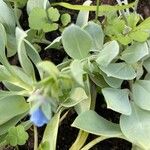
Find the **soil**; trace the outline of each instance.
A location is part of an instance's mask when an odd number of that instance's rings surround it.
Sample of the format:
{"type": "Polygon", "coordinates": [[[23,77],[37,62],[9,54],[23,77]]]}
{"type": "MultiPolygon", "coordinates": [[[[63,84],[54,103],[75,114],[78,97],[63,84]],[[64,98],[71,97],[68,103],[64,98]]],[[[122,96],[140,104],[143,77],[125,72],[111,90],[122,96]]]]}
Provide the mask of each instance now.
{"type": "MultiPolygon", "coordinates": [[[[59,128],[57,144],[57,150],[68,150],[69,148],[73,143],[78,133],[78,130],[70,127],[76,116],[76,112],[72,111],[67,115],[67,117],[61,124],[60,128],[59,128]]],[[[128,142],[124,140],[113,138],[115,139],[106,140],[94,146],[91,150],[131,150],[131,143],[128,142]]],[[[105,118],[112,121],[113,122],[118,123],[119,121],[120,114],[114,112],[110,110],[106,109],[106,105],[104,101],[101,100],[103,99],[101,95],[97,96],[96,108],[96,112],[105,118]]],[[[66,55],[65,52],[56,50],[53,50],[49,51],[41,51],[40,54],[43,60],[50,60],[56,64],[57,64],[61,63],[63,59],[66,55]]],[[[150,16],[150,0],[141,0],[138,6],[138,12],[145,18],[150,16]]],[[[19,147],[20,150],[33,150],[33,131],[31,128],[28,132],[30,136],[30,137],[26,145],[19,147]]],[[[25,9],[22,11],[24,12],[22,17],[20,21],[23,27],[23,29],[28,29],[28,25],[27,16],[25,9]]],[[[103,4],[109,4],[113,5],[115,4],[115,0],[101,0],[102,5],[103,4]]],[[[58,36],[60,34],[56,32],[54,32],[47,35],[46,35],[48,38],[51,37],[50,40],[51,40],[58,36]]],[[[63,0],[74,4],[81,4],[85,1],[83,0],[76,0],[72,2],[72,0],[63,0]]],[[[15,57],[10,58],[10,62],[15,65],[19,63],[18,62],[17,56],[13,56],[15,57]]],[[[69,13],[72,15],[73,21],[74,21],[77,15],[77,11],[70,11],[69,9],[69,13]]],[[[39,128],[39,139],[40,141],[44,130],[44,126],[43,128],[39,128]]],[[[96,137],[90,134],[87,140],[88,142],[96,137]]],[[[4,149],[7,150],[15,150],[14,148],[8,147],[4,149]]],[[[45,47],[45,45],[41,45],[41,47],[45,47]]],[[[57,0],[55,1],[59,1],[61,0],[57,0]]],[[[4,88],[2,87],[0,87],[0,88],[4,88]]]]}

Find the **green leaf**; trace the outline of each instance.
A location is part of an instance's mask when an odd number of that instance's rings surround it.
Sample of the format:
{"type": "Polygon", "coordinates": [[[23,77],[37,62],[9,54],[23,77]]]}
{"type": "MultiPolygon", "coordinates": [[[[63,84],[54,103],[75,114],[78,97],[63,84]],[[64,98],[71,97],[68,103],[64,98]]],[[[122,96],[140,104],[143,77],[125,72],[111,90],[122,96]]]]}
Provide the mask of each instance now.
{"type": "Polygon", "coordinates": [[[126,48],[122,53],[121,59],[126,61],[126,63],[133,64],[137,62],[143,58],[144,57],[148,55],[149,53],[148,47],[146,42],[144,43],[135,43],[132,45],[126,48]]]}
{"type": "Polygon", "coordinates": [[[41,8],[34,8],[29,15],[29,27],[32,29],[39,30],[43,29],[43,26],[48,22],[47,15],[45,10],[41,8]]]}
{"type": "Polygon", "coordinates": [[[37,69],[38,67],[39,72],[41,72],[41,78],[43,78],[44,74],[47,73],[46,77],[47,76],[51,75],[51,76],[55,78],[56,78],[57,75],[58,77],[59,71],[57,68],[52,62],[48,61],[41,61],[41,62],[37,64],[37,69]]]}
{"type": "Polygon", "coordinates": [[[0,90],[0,99],[1,99],[12,96],[17,96],[15,95],[21,96],[25,96],[23,95],[27,93],[27,91],[10,91],[0,90]]]}
{"type": "Polygon", "coordinates": [[[59,12],[57,8],[50,7],[47,11],[49,19],[54,22],[58,21],[60,16],[59,12]]]}
{"type": "Polygon", "coordinates": [[[131,114],[131,107],[129,101],[129,96],[128,98],[129,92],[127,89],[122,89],[124,90],[120,89],[109,88],[105,88],[101,90],[103,91],[102,92],[106,101],[107,105],[107,108],[109,108],[113,110],[122,114],[129,115],[131,114]]]}
{"type": "Polygon", "coordinates": [[[140,20],[140,15],[135,13],[132,13],[127,16],[128,25],[132,28],[136,27],[137,24],[140,20]]]}
{"type": "Polygon", "coordinates": [[[34,81],[32,77],[33,76],[28,76],[23,70],[22,68],[16,66],[12,66],[12,67],[14,71],[17,76],[17,78],[20,78],[18,79],[13,79],[15,80],[9,83],[11,83],[18,86],[19,87],[23,88],[24,89],[28,88],[27,89],[29,88],[32,89],[32,87],[33,89],[32,84],[34,81]]]}
{"type": "Polygon", "coordinates": [[[1,135],[0,138],[0,149],[4,149],[7,144],[6,139],[7,134],[3,134],[5,135],[1,135]]]}
{"type": "Polygon", "coordinates": [[[14,91],[17,88],[19,91],[25,89],[32,88],[31,83],[33,82],[32,78],[28,77],[23,71],[22,68],[16,67],[18,66],[14,66],[10,69],[12,69],[14,74],[10,73],[5,66],[0,65],[0,70],[1,72],[0,77],[0,81],[1,81],[6,85],[6,89],[8,84],[8,88],[10,84],[14,87],[10,90],[14,91]],[[16,87],[20,87],[19,89],[16,87]],[[16,77],[17,75],[17,79],[16,77]]]}
{"type": "Polygon", "coordinates": [[[26,103],[24,98],[20,96],[9,96],[11,97],[6,97],[2,99],[0,99],[0,113],[1,111],[0,116],[0,125],[4,124],[5,123],[14,117],[24,113],[28,111],[29,107],[30,106],[26,103]]]}
{"type": "Polygon", "coordinates": [[[25,117],[26,113],[24,114],[22,114],[15,117],[11,119],[5,123],[1,125],[0,126],[0,136],[8,132],[9,129],[14,126],[24,117],[25,117]]]}
{"type": "Polygon", "coordinates": [[[94,75],[95,74],[91,74],[90,77],[91,80],[98,86],[102,88],[108,87],[108,85],[104,79],[102,75],[98,74],[94,75]]]}
{"type": "Polygon", "coordinates": [[[72,125],[74,127],[78,128],[87,132],[90,133],[101,136],[105,136],[112,137],[121,135],[121,131],[120,130],[119,125],[118,125],[107,120],[100,116],[95,112],[91,110],[87,111],[86,111],[80,114],[75,120],[72,125]]]}
{"type": "Polygon", "coordinates": [[[143,63],[143,67],[144,66],[148,73],[150,73],[150,58],[146,59],[143,63]]]}
{"type": "Polygon", "coordinates": [[[27,5],[27,12],[29,15],[31,11],[35,8],[39,8],[46,9],[46,8],[48,4],[48,0],[28,0],[27,5]]]}
{"type": "Polygon", "coordinates": [[[58,37],[52,41],[52,43],[45,48],[45,50],[50,49],[60,49],[61,45],[61,41],[62,37],[60,36],[58,37]]]}
{"type": "Polygon", "coordinates": [[[58,130],[60,117],[61,111],[57,112],[59,113],[56,113],[49,123],[46,127],[46,128],[44,132],[43,138],[41,144],[46,143],[47,143],[46,145],[48,146],[45,146],[50,148],[47,150],[54,150],[56,149],[56,145],[58,130]]]}
{"type": "Polygon", "coordinates": [[[112,41],[110,42],[105,44],[103,49],[102,49],[98,55],[97,60],[96,58],[96,62],[98,63],[98,65],[104,66],[108,66],[111,62],[119,53],[119,46],[117,42],[116,41],[112,41]]]}
{"type": "Polygon", "coordinates": [[[111,20],[110,19],[111,23],[110,21],[106,27],[105,26],[105,31],[107,35],[112,36],[114,35],[117,36],[123,33],[123,32],[125,28],[125,21],[118,18],[115,18],[111,20]]]}
{"type": "Polygon", "coordinates": [[[133,98],[135,103],[141,108],[146,110],[150,110],[150,99],[149,101],[150,93],[150,81],[148,80],[137,80],[133,85],[133,98]]]}
{"type": "Polygon", "coordinates": [[[45,32],[49,32],[54,31],[58,29],[58,24],[56,23],[45,23],[42,28],[43,28],[44,33],[45,32]]]}
{"type": "Polygon", "coordinates": [[[8,143],[12,146],[23,145],[25,144],[28,138],[28,134],[25,130],[23,126],[19,125],[17,127],[13,127],[9,129],[8,134],[6,138],[8,143]]]}
{"type": "Polygon", "coordinates": [[[0,73],[1,71],[0,76],[0,81],[6,81],[4,80],[11,81],[14,79],[8,71],[5,66],[1,65],[0,66],[0,73]]]}
{"type": "Polygon", "coordinates": [[[26,51],[28,56],[35,65],[36,65],[40,62],[42,61],[38,52],[30,42],[26,40],[24,40],[25,42],[26,51]]]}
{"type": "MultiPolygon", "coordinates": [[[[81,27],[82,27],[88,23],[89,15],[89,11],[83,11],[81,10],[78,14],[76,22],[76,25],[80,26],[81,27]]],[[[93,2],[91,0],[87,0],[82,4],[85,6],[91,6],[89,5],[93,2]]]]}
{"type": "Polygon", "coordinates": [[[26,74],[27,74],[32,77],[33,80],[35,80],[35,77],[34,68],[29,58],[28,58],[25,46],[24,40],[27,35],[25,32],[17,27],[16,30],[17,46],[18,55],[20,63],[22,67],[26,74]]]}
{"type": "Polygon", "coordinates": [[[71,21],[71,16],[67,13],[63,14],[61,16],[61,23],[64,25],[62,26],[67,26],[71,21]]]}
{"type": "Polygon", "coordinates": [[[10,57],[16,54],[17,50],[17,46],[15,32],[15,28],[13,32],[14,33],[7,34],[7,45],[6,43],[7,51],[7,57],[10,57]]]}
{"type": "Polygon", "coordinates": [[[15,21],[15,17],[14,14],[13,9],[12,9],[9,7],[8,6],[3,0],[0,0],[0,23],[2,23],[5,27],[8,33],[12,33],[12,31],[14,31],[16,25],[15,21]]]}
{"type": "Polygon", "coordinates": [[[73,77],[76,82],[82,86],[84,86],[83,78],[83,74],[85,73],[83,69],[83,67],[80,60],[75,60],[71,63],[70,68],[70,70],[73,77]]]}
{"type": "Polygon", "coordinates": [[[92,98],[91,97],[91,88],[90,90],[91,86],[90,88],[90,83],[88,75],[86,75],[85,78],[84,85],[84,89],[88,97],[88,98],[82,101],[75,106],[75,109],[78,114],[79,114],[86,111],[90,109],[91,105],[92,98]]]}
{"type": "Polygon", "coordinates": [[[120,125],[121,129],[127,140],[144,149],[150,149],[150,145],[149,141],[150,137],[150,126],[149,128],[150,120],[150,112],[148,111],[143,110],[139,108],[136,104],[132,103],[131,103],[132,108],[132,112],[130,116],[122,115],[120,119],[120,125]]]}
{"type": "Polygon", "coordinates": [[[65,50],[67,54],[71,57],[75,59],[82,59],[88,56],[89,53],[91,49],[92,45],[92,39],[88,33],[79,27],[75,25],[70,25],[72,26],[67,27],[62,34],[62,42],[65,50]],[[84,40],[84,45],[83,43],[84,40]]]}
{"type": "Polygon", "coordinates": [[[15,0],[17,4],[18,9],[19,8],[21,8],[25,7],[26,4],[28,0],[15,0]]]}
{"type": "Polygon", "coordinates": [[[9,64],[5,54],[5,48],[7,41],[7,37],[6,32],[4,27],[0,22],[0,62],[8,68],[9,68],[10,65],[9,64]]]}
{"type": "Polygon", "coordinates": [[[142,22],[142,23],[137,26],[138,31],[140,29],[145,31],[149,29],[150,29],[150,17],[149,17],[142,22]]]}
{"type": "Polygon", "coordinates": [[[134,31],[129,34],[129,37],[134,40],[138,42],[144,42],[148,39],[149,35],[149,33],[144,31],[138,30],[136,31],[134,31]]]}
{"type": "Polygon", "coordinates": [[[132,144],[132,150],[144,150],[144,149],[132,144]]]}
{"type": "Polygon", "coordinates": [[[99,66],[99,67],[108,77],[112,77],[125,80],[131,80],[135,78],[136,76],[135,69],[134,71],[133,67],[125,63],[113,63],[109,64],[107,67],[99,66]]]}
{"type": "Polygon", "coordinates": [[[112,77],[108,77],[105,73],[101,72],[102,75],[104,79],[108,85],[114,88],[120,88],[121,84],[122,84],[123,80],[116,78],[112,77]]]}
{"type": "Polygon", "coordinates": [[[88,32],[91,36],[93,40],[92,39],[93,43],[92,46],[92,50],[99,50],[103,47],[104,39],[104,35],[101,25],[99,25],[93,22],[89,22],[84,28],[84,30],[88,32]]]}
{"type": "Polygon", "coordinates": [[[124,45],[127,45],[133,41],[132,38],[131,38],[127,35],[117,35],[116,40],[119,40],[117,41],[124,45]]]}
{"type": "Polygon", "coordinates": [[[44,142],[40,144],[38,149],[41,150],[50,150],[49,142],[47,141],[45,142],[44,142]]]}
{"type": "Polygon", "coordinates": [[[71,90],[69,98],[65,99],[67,100],[61,104],[62,106],[67,107],[72,107],[76,105],[82,101],[87,99],[88,97],[85,92],[83,88],[77,87],[79,88],[75,88],[71,90]]]}

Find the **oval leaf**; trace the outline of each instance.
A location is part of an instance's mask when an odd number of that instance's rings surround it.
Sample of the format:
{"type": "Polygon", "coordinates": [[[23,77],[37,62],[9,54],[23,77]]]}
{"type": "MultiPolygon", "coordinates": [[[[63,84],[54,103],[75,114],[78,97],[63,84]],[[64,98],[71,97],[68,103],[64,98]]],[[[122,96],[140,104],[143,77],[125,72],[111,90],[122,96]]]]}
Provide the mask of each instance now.
{"type": "Polygon", "coordinates": [[[150,112],[140,109],[136,104],[132,103],[132,112],[130,116],[122,115],[120,119],[120,123],[121,129],[124,135],[126,136],[127,140],[128,140],[138,146],[147,150],[150,149],[150,141],[149,143],[150,135],[150,112]]]}
{"type": "Polygon", "coordinates": [[[146,42],[144,43],[135,43],[127,48],[126,50],[125,48],[125,52],[124,50],[121,57],[121,59],[126,61],[126,63],[133,64],[137,62],[144,57],[149,54],[149,52],[148,47],[146,42]]]}
{"type": "Polygon", "coordinates": [[[106,66],[119,54],[119,45],[116,41],[112,41],[107,43],[104,45],[104,47],[100,52],[97,59],[96,60],[96,61],[99,65],[106,66]]]}
{"type": "Polygon", "coordinates": [[[107,67],[99,66],[99,67],[108,77],[112,77],[125,80],[131,80],[135,78],[136,76],[135,70],[134,70],[132,66],[125,63],[113,63],[109,64],[107,67]]]}
{"type": "Polygon", "coordinates": [[[100,116],[95,112],[91,110],[88,111],[86,111],[79,115],[75,120],[72,125],[72,126],[80,129],[93,134],[101,136],[107,136],[112,137],[116,136],[121,135],[121,131],[119,127],[120,126],[107,120],[100,116]]]}
{"type": "MultiPolygon", "coordinates": [[[[81,27],[82,27],[88,23],[89,15],[89,11],[83,11],[81,10],[78,15],[77,18],[76,25],[80,26],[81,27]]],[[[86,0],[83,5],[86,6],[91,6],[89,5],[93,2],[90,0],[86,0]]]]}
{"type": "Polygon", "coordinates": [[[84,70],[83,72],[83,67],[80,61],[79,60],[75,60],[71,63],[70,68],[71,72],[73,77],[76,82],[82,86],[84,86],[83,78],[84,70]]]}
{"type": "Polygon", "coordinates": [[[133,85],[133,97],[134,101],[137,105],[143,109],[148,110],[150,110],[150,81],[146,80],[140,80],[136,81],[133,85]]]}
{"type": "Polygon", "coordinates": [[[79,88],[72,89],[70,95],[70,96],[64,103],[60,104],[65,107],[72,107],[84,100],[86,100],[88,97],[85,92],[83,88],[77,87],[79,88]]]}
{"type": "Polygon", "coordinates": [[[128,98],[129,92],[127,89],[122,89],[124,90],[120,89],[106,88],[105,88],[101,90],[103,91],[102,92],[105,98],[107,105],[107,107],[122,114],[129,115],[131,114],[131,107],[129,101],[129,96],[128,98]]]}
{"type": "Polygon", "coordinates": [[[103,47],[104,39],[104,35],[101,25],[99,25],[93,22],[89,22],[84,28],[84,30],[88,32],[91,36],[93,40],[92,49],[93,50],[99,50],[103,47]]]}
{"type": "Polygon", "coordinates": [[[72,25],[68,27],[67,27],[62,34],[62,42],[65,50],[67,54],[71,57],[75,59],[82,59],[88,56],[89,52],[91,49],[92,43],[92,39],[88,33],[76,25],[72,25]]]}
{"type": "Polygon", "coordinates": [[[1,125],[11,119],[14,118],[14,117],[24,113],[28,110],[29,106],[25,101],[25,99],[23,97],[19,96],[9,96],[11,97],[6,97],[0,100],[0,119],[1,117],[0,121],[0,125],[1,125]],[[6,108],[7,105],[7,110],[6,108]]]}

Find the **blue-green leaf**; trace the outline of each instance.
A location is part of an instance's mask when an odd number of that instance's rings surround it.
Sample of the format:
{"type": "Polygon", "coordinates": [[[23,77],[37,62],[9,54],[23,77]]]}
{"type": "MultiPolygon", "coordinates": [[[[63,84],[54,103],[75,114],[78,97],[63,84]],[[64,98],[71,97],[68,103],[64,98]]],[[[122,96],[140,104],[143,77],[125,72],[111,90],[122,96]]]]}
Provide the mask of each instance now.
{"type": "Polygon", "coordinates": [[[120,89],[108,88],[104,88],[103,90],[102,88],[102,92],[105,98],[107,105],[107,107],[122,114],[129,115],[131,114],[131,107],[129,101],[129,96],[128,98],[129,92],[127,89],[120,89]]]}
{"type": "Polygon", "coordinates": [[[76,25],[72,25],[68,27],[67,27],[62,34],[62,42],[65,50],[67,54],[71,57],[75,59],[82,59],[87,57],[91,49],[92,45],[92,40],[91,36],[82,29],[76,25]],[[84,40],[84,45],[83,43],[84,40]]]}
{"type": "Polygon", "coordinates": [[[80,114],[75,120],[72,125],[72,126],[80,129],[93,134],[101,136],[105,136],[112,137],[121,135],[121,131],[118,124],[113,123],[105,119],[99,115],[95,112],[91,110],[87,111],[86,111],[80,114]]]}

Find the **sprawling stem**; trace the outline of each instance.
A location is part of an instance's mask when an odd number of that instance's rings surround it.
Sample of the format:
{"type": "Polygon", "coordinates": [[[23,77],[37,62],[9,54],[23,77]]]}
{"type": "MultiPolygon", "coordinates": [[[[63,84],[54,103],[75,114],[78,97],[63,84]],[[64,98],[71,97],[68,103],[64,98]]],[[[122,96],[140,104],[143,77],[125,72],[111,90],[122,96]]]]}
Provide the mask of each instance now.
{"type": "MultiPolygon", "coordinates": [[[[120,12],[123,18],[126,23],[127,27],[128,25],[128,23],[125,12],[124,10],[120,10],[120,12]]],[[[116,0],[119,5],[121,6],[122,5],[122,1],[120,0],[116,0]]]]}
{"type": "Polygon", "coordinates": [[[73,144],[69,150],[80,150],[84,144],[87,138],[89,133],[88,133],[84,131],[80,130],[78,136],[76,140],[73,144]]]}
{"type": "Polygon", "coordinates": [[[134,11],[136,12],[138,7],[139,0],[136,0],[135,3],[134,11]]]}
{"type": "Polygon", "coordinates": [[[34,150],[38,150],[38,135],[37,128],[38,127],[34,126],[34,150]]]}
{"type": "Polygon", "coordinates": [[[98,22],[99,8],[99,6],[100,0],[97,0],[97,4],[95,5],[97,5],[96,9],[96,13],[95,22],[98,22]]]}
{"type": "Polygon", "coordinates": [[[83,147],[81,150],[88,150],[93,147],[93,146],[106,139],[108,139],[108,137],[105,137],[101,136],[97,138],[92,141],[83,147]]]}

